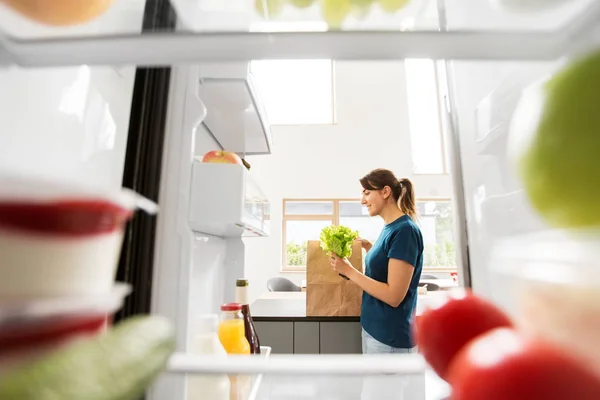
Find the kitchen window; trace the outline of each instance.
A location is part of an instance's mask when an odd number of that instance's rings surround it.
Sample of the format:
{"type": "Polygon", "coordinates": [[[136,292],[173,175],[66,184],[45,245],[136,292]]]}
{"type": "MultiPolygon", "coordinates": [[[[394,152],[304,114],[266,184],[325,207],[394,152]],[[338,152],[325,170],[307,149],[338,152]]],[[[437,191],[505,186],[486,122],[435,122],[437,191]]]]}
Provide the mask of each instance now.
{"type": "Polygon", "coordinates": [[[407,59],[404,64],[405,68],[409,126],[413,161],[413,174],[448,174],[448,166],[442,124],[439,85],[435,61],[428,59],[407,59]]]}
{"type": "Polygon", "coordinates": [[[256,60],[251,62],[251,73],[255,78],[258,92],[265,105],[268,120],[270,125],[327,125],[335,123],[334,90],[334,79],[333,60],[256,60]]]}
{"type": "MultiPolygon", "coordinates": [[[[307,244],[308,240],[318,240],[322,228],[331,225],[344,225],[359,231],[360,235],[372,242],[376,240],[384,225],[383,220],[378,217],[370,217],[366,209],[355,199],[285,199],[283,203],[283,219],[282,235],[283,253],[283,272],[305,272],[307,244]]],[[[453,233],[452,212],[452,202],[446,198],[417,199],[417,205],[420,217],[418,222],[422,231],[425,245],[424,256],[424,270],[435,272],[451,272],[456,271],[456,247],[453,233]]]]}

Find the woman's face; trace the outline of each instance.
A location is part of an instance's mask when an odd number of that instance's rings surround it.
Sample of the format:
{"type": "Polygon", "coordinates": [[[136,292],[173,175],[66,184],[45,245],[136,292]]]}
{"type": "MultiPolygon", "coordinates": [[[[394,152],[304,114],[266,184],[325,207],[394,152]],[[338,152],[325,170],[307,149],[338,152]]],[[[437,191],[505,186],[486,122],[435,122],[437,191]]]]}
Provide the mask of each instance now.
{"type": "MultiPolygon", "coordinates": [[[[386,194],[389,190],[387,187],[382,190],[363,190],[361,204],[367,207],[370,216],[379,216],[387,201],[386,197],[386,194]]],[[[388,193],[387,197],[389,197],[388,193]]]]}

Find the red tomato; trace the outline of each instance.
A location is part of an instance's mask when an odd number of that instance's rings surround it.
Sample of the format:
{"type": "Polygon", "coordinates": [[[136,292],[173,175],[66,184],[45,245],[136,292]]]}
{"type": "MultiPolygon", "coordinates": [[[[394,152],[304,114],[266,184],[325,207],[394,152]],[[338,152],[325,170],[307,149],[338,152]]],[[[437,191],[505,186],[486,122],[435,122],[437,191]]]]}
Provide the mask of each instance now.
{"type": "Polygon", "coordinates": [[[449,368],[448,379],[452,387],[452,400],[533,400],[537,399],[576,400],[600,400],[600,381],[583,366],[575,361],[563,351],[548,344],[527,338],[512,329],[500,328],[489,332],[474,340],[457,355],[449,368]]]}
{"type": "Polygon", "coordinates": [[[441,378],[446,379],[447,369],[453,358],[461,349],[465,345],[474,338],[490,330],[500,327],[512,327],[512,322],[501,310],[491,303],[465,290],[464,295],[451,294],[446,302],[440,307],[425,310],[417,321],[414,333],[419,350],[431,366],[441,378]]]}

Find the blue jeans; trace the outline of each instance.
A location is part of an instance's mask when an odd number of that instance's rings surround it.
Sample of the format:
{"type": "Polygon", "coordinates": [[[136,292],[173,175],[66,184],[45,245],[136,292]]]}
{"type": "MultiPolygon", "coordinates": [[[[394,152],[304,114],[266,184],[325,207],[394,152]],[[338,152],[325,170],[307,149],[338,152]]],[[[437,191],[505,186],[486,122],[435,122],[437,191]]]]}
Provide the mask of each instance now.
{"type": "Polygon", "coordinates": [[[378,341],[363,329],[362,330],[362,350],[363,354],[392,354],[396,353],[405,354],[416,353],[416,347],[410,348],[397,348],[390,346],[384,344],[378,341]]]}
{"type": "MultiPolygon", "coordinates": [[[[368,376],[364,377],[361,392],[361,400],[421,400],[425,398],[424,393],[424,382],[418,381],[418,378],[408,376],[401,374],[381,374],[383,375],[368,376]],[[415,391],[415,384],[422,383],[423,389],[415,391]],[[416,378],[417,382],[413,382],[416,378]]],[[[416,347],[412,348],[397,348],[383,344],[375,339],[363,329],[362,332],[362,342],[363,354],[408,354],[416,352],[416,347]]]]}

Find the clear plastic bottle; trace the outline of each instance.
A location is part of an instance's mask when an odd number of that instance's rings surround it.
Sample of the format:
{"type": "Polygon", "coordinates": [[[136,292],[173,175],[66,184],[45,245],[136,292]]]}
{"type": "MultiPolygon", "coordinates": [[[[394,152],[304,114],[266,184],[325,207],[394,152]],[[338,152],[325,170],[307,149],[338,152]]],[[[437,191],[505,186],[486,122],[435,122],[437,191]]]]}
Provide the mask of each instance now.
{"type": "MultiPolygon", "coordinates": [[[[209,375],[189,374],[187,380],[187,400],[229,400],[231,388],[229,377],[225,374],[219,375],[209,375]]],[[[227,357],[227,353],[221,344],[218,334],[219,322],[218,316],[214,314],[200,316],[197,321],[197,332],[191,344],[191,353],[195,355],[209,355],[219,357],[227,357]]]]}

